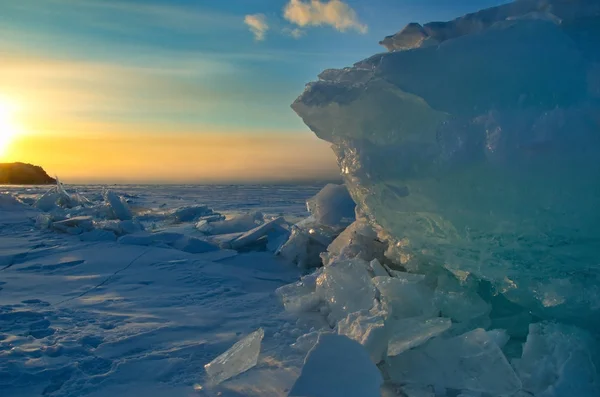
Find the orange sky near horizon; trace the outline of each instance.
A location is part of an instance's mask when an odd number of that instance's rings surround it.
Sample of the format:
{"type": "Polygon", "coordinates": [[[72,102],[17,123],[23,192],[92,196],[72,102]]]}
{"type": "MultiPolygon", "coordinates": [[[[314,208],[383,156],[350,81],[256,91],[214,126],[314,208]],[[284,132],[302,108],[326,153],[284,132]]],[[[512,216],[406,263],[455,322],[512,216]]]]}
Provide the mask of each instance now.
{"type": "MultiPolygon", "coordinates": [[[[41,166],[52,176],[57,176],[66,183],[206,183],[232,182],[331,180],[340,177],[335,157],[328,143],[320,140],[308,130],[266,130],[254,125],[236,127],[213,125],[210,121],[186,120],[186,114],[210,110],[209,97],[218,100],[217,96],[188,89],[177,77],[181,72],[174,72],[174,80],[162,79],[163,69],[151,73],[146,70],[91,63],[77,65],[35,57],[13,56],[0,66],[0,162],[24,162],[41,166]],[[121,109],[139,109],[143,114],[131,119],[117,117],[121,109]],[[168,116],[152,118],[162,112],[168,116]],[[69,84],[62,83],[68,76],[69,84]]],[[[265,118],[277,117],[269,109],[265,109],[265,118]]]]}
{"type": "Polygon", "coordinates": [[[57,176],[66,183],[201,183],[271,181],[299,181],[337,178],[339,174],[333,154],[328,143],[319,140],[309,133],[286,134],[268,133],[236,133],[232,132],[218,133],[131,133],[121,134],[112,132],[108,133],[72,134],[22,134],[15,137],[0,160],[4,162],[18,161],[40,165],[52,176],[57,176]]]}

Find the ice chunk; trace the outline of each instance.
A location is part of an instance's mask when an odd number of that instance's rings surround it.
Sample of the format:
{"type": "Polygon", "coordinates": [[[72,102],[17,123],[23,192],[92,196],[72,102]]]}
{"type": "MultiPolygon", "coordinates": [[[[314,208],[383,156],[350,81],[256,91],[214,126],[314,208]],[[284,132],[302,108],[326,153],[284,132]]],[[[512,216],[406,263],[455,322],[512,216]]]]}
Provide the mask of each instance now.
{"type": "Polygon", "coordinates": [[[355,204],[347,190],[346,186],[342,185],[328,184],[315,196],[307,201],[307,205],[308,209],[315,219],[317,223],[335,228],[344,228],[354,221],[355,215],[355,204]]]}
{"type": "Polygon", "coordinates": [[[572,396],[585,397],[600,396],[600,379],[596,365],[598,357],[594,355],[598,352],[596,343],[588,333],[575,327],[552,323],[538,323],[530,325],[529,334],[523,349],[523,357],[514,364],[523,383],[524,390],[537,396],[550,397],[567,397],[572,396]]]}
{"type": "Polygon", "coordinates": [[[344,319],[350,314],[362,310],[369,310],[373,305],[376,291],[368,271],[368,262],[358,259],[353,259],[334,262],[323,270],[322,274],[318,277],[316,285],[316,291],[323,301],[326,302],[331,312],[330,319],[334,322],[344,319]]]}
{"type": "Polygon", "coordinates": [[[279,217],[271,221],[265,223],[245,233],[231,242],[231,248],[235,249],[239,249],[254,243],[262,237],[267,236],[270,232],[277,231],[281,234],[285,234],[287,231],[280,226],[285,223],[285,219],[283,217],[279,217]]]}
{"type": "Polygon", "coordinates": [[[388,372],[393,381],[412,384],[437,385],[448,388],[478,392],[483,392],[499,396],[510,396],[521,389],[521,382],[498,346],[483,329],[477,329],[463,335],[449,339],[436,338],[424,345],[388,359],[388,372]]]}
{"type": "Polygon", "coordinates": [[[279,296],[283,303],[285,310],[294,314],[315,310],[321,302],[321,297],[315,293],[316,287],[316,278],[320,275],[321,271],[319,269],[315,274],[303,277],[300,281],[280,287],[276,291],[276,295],[279,296]]]}
{"type": "Polygon", "coordinates": [[[301,268],[308,268],[320,266],[321,261],[319,255],[320,251],[313,254],[315,255],[310,255],[309,251],[310,241],[309,236],[296,228],[292,228],[291,233],[288,239],[279,249],[276,253],[301,268]]]}
{"type": "Polygon", "coordinates": [[[51,211],[57,207],[61,207],[70,208],[74,206],[73,200],[71,199],[70,195],[67,194],[59,183],[57,183],[57,186],[49,190],[40,197],[38,199],[35,203],[34,206],[42,211],[47,212],[51,211]]]}
{"type": "Polygon", "coordinates": [[[261,345],[264,335],[264,330],[261,328],[236,343],[227,351],[212,361],[204,367],[208,377],[210,385],[215,386],[256,366],[261,349],[261,345]]]}
{"type": "Polygon", "coordinates": [[[383,276],[387,276],[389,277],[390,275],[377,259],[373,259],[369,264],[369,267],[372,272],[374,277],[383,276]]]}
{"type": "Polygon", "coordinates": [[[411,282],[406,280],[385,276],[383,277],[374,277],[373,282],[379,291],[382,301],[386,302],[391,311],[391,315],[395,318],[426,317],[437,317],[438,311],[433,304],[433,291],[423,284],[419,282],[411,282]]]}
{"type": "Polygon", "coordinates": [[[64,233],[79,234],[85,231],[85,232],[90,231],[94,228],[93,224],[92,217],[88,216],[80,216],[76,217],[70,218],[60,221],[53,222],[51,226],[53,229],[64,233]],[[78,228],[81,231],[78,233],[73,233],[73,229],[78,228]]]}
{"type": "Polygon", "coordinates": [[[113,219],[124,220],[132,220],[132,214],[126,201],[111,190],[106,190],[104,193],[104,198],[106,202],[110,207],[111,213],[113,219]]]}
{"type": "Polygon", "coordinates": [[[338,334],[346,336],[360,343],[367,351],[375,365],[383,360],[387,349],[387,330],[385,324],[386,313],[377,311],[365,311],[367,310],[349,314],[348,317],[338,322],[338,334]]]}
{"type": "Polygon", "coordinates": [[[209,216],[213,215],[213,211],[205,205],[194,205],[192,206],[186,206],[177,208],[172,210],[167,213],[168,216],[172,218],[177,222],[190,222],[197,221],[201,217],[209,216]]]}
{"type": "Polygon", "coordinates": [[[316,345],[321,334],[328,333],[332,334],[332,332],[328,332],[320,330],[318,331],[314,331],[300,336],[296,340],[291,346],[293,348],[301,352],[308,353],[316,345]]]}
{"type": "Polygon", "coordinates": [[[383,383],[382,375],[370,358],[365,349],[358,343],[345,336],[333,334],[321,334],[317,343],[307,356],[300,376],[289,393],[288,397],[381,397],[380,387],[383,383]]]}
{"type": "Polygon", "coordinates": [[[451,319],[441,318],[433,318],[429,319],[415,318],[410,318],[392,322],[390,326],[390,336],[388,344],[387,355],[391,357],[396,356],[408,350],[423,344],[432,338],[441,334],[450,328],[452,324],[451,319]]]}
{"type": "Polygon", "coordinates": [[[196,228],[199,230],[205,234],[212,235],[229,234],[233,233],[246,232],[264,223],[264,216],[260,211],[251,213],[234,216],[233,218],[220,221],[209,222],[196,228]]]}
{"type": "Polygon", "coordinates": [[[327,252],[322,254],[323,264],[327,265],[338,258],[345,259],[358,258],[369,261],[375,258],[383,258],[385,249],[385,245],[377,239],[377,234],[369,223],[363,219],[359,219],[343,231],[327,248],[327,252]]]}

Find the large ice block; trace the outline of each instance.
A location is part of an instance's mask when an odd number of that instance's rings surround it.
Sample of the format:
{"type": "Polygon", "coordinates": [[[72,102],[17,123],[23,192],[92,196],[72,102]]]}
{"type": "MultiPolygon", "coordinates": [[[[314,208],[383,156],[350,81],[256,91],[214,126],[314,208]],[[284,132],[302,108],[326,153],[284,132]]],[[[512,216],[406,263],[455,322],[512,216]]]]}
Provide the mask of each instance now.
{"type": "Polygon", "coordinates": [[[307,201],[307,207],[318,223],[335,228],[342,228],[348,226],[355,218],[355,205],[346,187],[343,185],[328,184],[316,195],[307,201]]]}
{"type": "Polygon", "coordinates": [[[523,383],[523,389],[536,396],[551,397],[567,397],[572,396],[585,397],[600,396],[600,377],[597,372],[598,362],[594,362],[594,353],[597,353],[597,345],[592,339],[591,335],[580,329],[553,323],[538,323],[530,325],[529,335],[523,349],[523,357],[514,364],[523,383]]]}
{"type": "Polygon", "coordinates": [[[327,334],[321,334],[317,343],[307,356],[300,376],[289,393],[289,397],[381,397],[380,387],[383,383],[383,378],[377,367],[372,362],[364,348],[358,343],[343,335],[327,334]]]}
{"type": "Polygon", "coordinates": [[[329,316],[333,323],[346,318],[349,314],[363,310],[368,310],[372,308],[376,292],[375,287],[371,281],[371,277],[368,271],[368,262],[358,259],[352,259],[350,260],[343,260],[335,262],[326,267],[318,278],[316,285],[316,292],[324,302],[326,302],[331,312],[329,316]]]}
{"type": "Polygon", "coordinates": [[[261,328],[234,344],[231,348],[208,364],[205,365],[205,370],[208,376],[209,384],[215,386],[224,381],[240,374],[256,366],[260,352],[262,340],[264,336],[264,330],[261,328]]]}
{"type": "Polygon", "coordinates": [[[437,385],[447,388],[477,392],[484,392],[494,396],[511,396],[521,389],[521,382],[496,343],[483,329],[477,329],[463,335],[449,339],[437,338],[422,346],[405,352],[388,360],[388,372],[394,382],[425,385],[437,385]]]}
{"type": "Polygon", "coordinates": [[[471,14],[455,21],[411,26],[401,36],[387,40],[392,50],[411,48],[407,50],[378,54],[343,70],[326,70],[317,82],[310,83],[292,106],[318,137],[332,143],[346,184],[355,202],[371,221],[382,227],[394,241],[402,241],[406,268],[423,270],[442,267],[465,272],[490,282],[502,295],[544,318],[555,318],[592,328],[600,327],[600,210],[600,116],[600,5],[597,0],[522,0],[506,6],[471,14]]]}

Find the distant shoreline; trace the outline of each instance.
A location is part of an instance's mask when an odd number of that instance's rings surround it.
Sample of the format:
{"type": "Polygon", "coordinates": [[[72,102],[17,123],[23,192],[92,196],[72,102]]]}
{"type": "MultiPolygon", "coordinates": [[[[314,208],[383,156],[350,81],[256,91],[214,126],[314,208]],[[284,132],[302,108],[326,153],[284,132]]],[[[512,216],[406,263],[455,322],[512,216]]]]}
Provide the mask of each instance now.
{"type": "Polygon", "coordinates": [[[42,167],[30,164],[18,162],[13,163],[0,163],[0,185],[49,185],[54,184],[57,182],[55,178],[50,177],[42,167]]]}

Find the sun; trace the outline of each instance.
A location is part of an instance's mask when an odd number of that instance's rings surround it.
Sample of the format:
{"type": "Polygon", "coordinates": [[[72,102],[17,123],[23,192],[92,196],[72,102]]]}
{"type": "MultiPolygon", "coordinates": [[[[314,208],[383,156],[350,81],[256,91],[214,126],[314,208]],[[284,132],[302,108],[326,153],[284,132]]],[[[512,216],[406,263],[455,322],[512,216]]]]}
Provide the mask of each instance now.
{"type": "Polygon", "coordinates": [[[14,138],[18,133],[18,127],[15,119],[15,115],[17,108],[15,104],[4,98],[0,97],[0,158],[6,155],[10,145],[14,138]]]}

